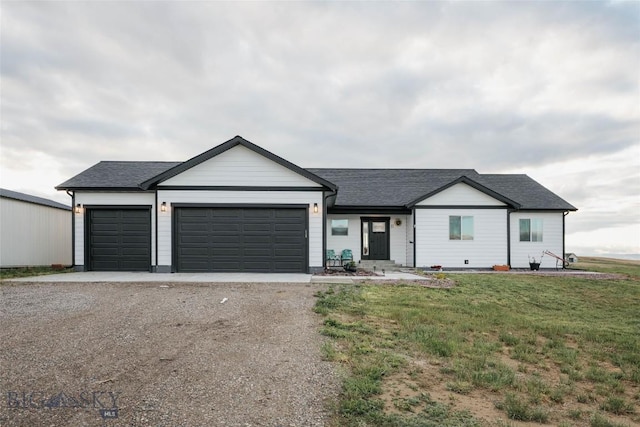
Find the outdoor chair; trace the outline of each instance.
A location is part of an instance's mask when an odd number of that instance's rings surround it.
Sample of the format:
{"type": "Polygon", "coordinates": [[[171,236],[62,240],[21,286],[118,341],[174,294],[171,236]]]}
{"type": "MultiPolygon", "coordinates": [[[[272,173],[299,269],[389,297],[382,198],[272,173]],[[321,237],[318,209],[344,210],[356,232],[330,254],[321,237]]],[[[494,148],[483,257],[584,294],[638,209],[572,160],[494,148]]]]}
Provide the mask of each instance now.
{"type": "Polygon", "coordinates": [[[345,262],[352,261],[353,261],[353,259],[352,250],[348,249],[344,249],[341,253],[341,261],[344,266],[345,262]]]}
{"type": "Polygon", "coordinates": [[[340,261],[340,256],[336,254],[334,250],[330,249],[326,250],[326,265],[327,267],[331,267],[340,266],[341,262],[340,261]]]}

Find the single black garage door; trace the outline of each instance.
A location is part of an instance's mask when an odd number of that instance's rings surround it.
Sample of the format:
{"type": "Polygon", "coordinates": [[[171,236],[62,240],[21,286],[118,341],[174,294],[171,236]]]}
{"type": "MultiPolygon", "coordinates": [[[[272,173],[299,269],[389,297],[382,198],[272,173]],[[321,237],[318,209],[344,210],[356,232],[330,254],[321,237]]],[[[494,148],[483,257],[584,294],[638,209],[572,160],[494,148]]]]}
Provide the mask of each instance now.
{"type": "Polygon", "coordinates": [[[306,232],[307,208],[222,208],[182,207],[175,210],[175,231],[174,262],[178,271],[183,272],[307,272],[306,232]]]}
{"type": "Polygon", "coordinates": [[[151,262],[151,220],[150,209],[146,208],[118,209],[100,209],[88,208],[87,217],[88,221],[87,228],[87,250],[88,258],[87,263],[89,270],[98,271],[149,271],[151,262]]]}

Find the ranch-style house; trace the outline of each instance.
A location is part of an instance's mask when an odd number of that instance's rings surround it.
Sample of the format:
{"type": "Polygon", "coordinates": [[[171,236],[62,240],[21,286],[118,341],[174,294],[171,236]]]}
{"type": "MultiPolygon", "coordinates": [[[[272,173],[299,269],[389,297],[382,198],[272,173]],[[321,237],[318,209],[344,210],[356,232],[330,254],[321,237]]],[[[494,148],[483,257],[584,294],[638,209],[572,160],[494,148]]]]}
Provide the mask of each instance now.
{"type": "MultiPolygon", "coordinates": [[[[240,137],[236,137],[184,162],[102,161],[56,187],[69,193],[73,203],[73,261],[77,270],[180,272],[319,272],[327,266],[327,253],[339,254],[349,248],[356,263],[362,260],[390,260],[407,267],[490,268],[494,265],[509,265],[513,268],[529,267],[529,257],[539,258],[543,250],[564,255],[565,216],[576,208],[525,174],[481,174],[472,169],[316,169],[302,168],[240,137]]],[[[556,267],[554,258],[542,258],[542,268],[556,267]]]]}

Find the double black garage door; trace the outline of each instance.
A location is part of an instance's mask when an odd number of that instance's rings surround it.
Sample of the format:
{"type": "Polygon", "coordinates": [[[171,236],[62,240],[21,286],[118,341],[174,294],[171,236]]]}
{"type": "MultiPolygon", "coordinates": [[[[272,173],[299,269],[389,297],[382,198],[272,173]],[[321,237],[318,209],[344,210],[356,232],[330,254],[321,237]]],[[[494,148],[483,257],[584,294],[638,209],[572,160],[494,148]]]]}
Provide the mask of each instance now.
{"type": "MultiPolygon", "coordinates": [[[[178,272],[307,272],[307,208],[264,208],[176,207],[174,211],[173,234],[173,264],[178,272]]],[[[149,271],[151,266],[151,209],[130,207],[113,209],[96,208],[87,210],[87,264],[90,270],[115,271],[149,271]]]]}
{"type": "Polygon", "coordinates": [[[307,272],[307,241],[306,236],[307,208],[225,208],[179,207],[174,210],[174,264],[180,272],[307,272]]]}

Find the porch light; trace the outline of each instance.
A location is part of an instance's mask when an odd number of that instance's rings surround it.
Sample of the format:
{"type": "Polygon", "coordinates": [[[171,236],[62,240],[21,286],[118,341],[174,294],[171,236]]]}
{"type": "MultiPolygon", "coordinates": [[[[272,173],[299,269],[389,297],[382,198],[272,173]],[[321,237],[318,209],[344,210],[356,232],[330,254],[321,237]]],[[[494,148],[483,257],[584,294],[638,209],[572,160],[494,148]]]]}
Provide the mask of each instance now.
{"type": "Polygon", "coordinates": [[[166,202],[162,202],[161,207],[161,212],[166,212],[167,208],[166,202]]]}
{"type": "Polygon", "coordinates": [[[78,214],[81,212],[81,204],[78,203],[75,208],[75,213],[78,214]]]}
{"type": "Polygon", "coordinates": [[[318,204],[316,203],[314,203],[313,207],[313,211],[314,213],[318,213],[318,204]]]}

